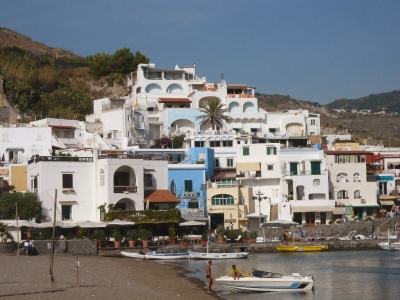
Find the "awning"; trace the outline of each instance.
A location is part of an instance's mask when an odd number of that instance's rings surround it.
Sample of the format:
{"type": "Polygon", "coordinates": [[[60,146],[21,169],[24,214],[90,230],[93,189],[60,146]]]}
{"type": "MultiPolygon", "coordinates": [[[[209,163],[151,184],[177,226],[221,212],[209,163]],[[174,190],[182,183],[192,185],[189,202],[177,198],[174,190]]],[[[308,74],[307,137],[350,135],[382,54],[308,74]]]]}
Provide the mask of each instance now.
{"type": "Polygon", "coordinates": [[[233,128],[242,129],[243,125],[242,123],[232,123],[231,126],[233,128]]]}
{"type": "Polygon", "coordinates": [[[258,213],[255,212],[247,215],[245,216],[248,218],[257,218],[262,217],[266,217],[268,216],[263,214],[261,215],[258,213]]]}
{"type": "Polygon", "coordinates": [[[188,98],[159,98],[158,102],[159,101],[161,103],[191,103],[191,100],[188,98]]]}
{"type": "Polygon", "coordinates": [[[255,171],[259,171],[261,170],[260,166],[260,162],[239,162],[237,163],[236,164],[236,169],[238,172],[255,171]]]}
{"type": "Polygon", "coordinates": [[[367,204],[367,203],[363,205],[350,205],[350,207],[355,208],[379,208],[379,205],[375,204],[367,204]]]}
{"type": "Polygon", "coordinates": [[[14,147],[16,148],[6,148],[6,152],[12,151],[19,152],[24,152],[24,148],[18,147],[14,147]]]}
{"type": "Polygon", "coordinates": [[[235,179],[237,177],[236,170],[231,170],[233,171],[215,171],[213,175],[212,175],[210,179],[212,180],[221,179],[235,179]]]}
{"type": "Polygon", "coordinates": [[[295,207],[291,206],[292,212],[329,212],[333,211],[333,207],[327,206],[303,206],[295,207]]]}
{"type": "Polygon", "coordinates": [[[380,204],[384,206],[394,206],[395,204],[393,200],[380,200],[380,204]]]}
{"type": "Polygon", "coordinates": [[[393,200],[399,198],[400,198],[400,196],[395,196],[385,195],[381,195],[383,196],[379,196],[379,200],[393,200]]]}
{"type": "Polygon", "coordinates": [[[250,128],[255,129],[261,128],[261,124],[259,123],[250,123],[249,126],[250,124],[250,128]]]}
{"type": "Polygon", "coordinates": [[[280,126],[278,124],[274,123],[268,123],[267,126],[268,124],[268,128],[280,128],[280,126]]]}
{"type": "Polygon", "coordinates": [[[333,207],[332,214],[335,215],[340,215],[345,214],[345,208],[343,207],[335,207],[334,209],[333,207]]]}

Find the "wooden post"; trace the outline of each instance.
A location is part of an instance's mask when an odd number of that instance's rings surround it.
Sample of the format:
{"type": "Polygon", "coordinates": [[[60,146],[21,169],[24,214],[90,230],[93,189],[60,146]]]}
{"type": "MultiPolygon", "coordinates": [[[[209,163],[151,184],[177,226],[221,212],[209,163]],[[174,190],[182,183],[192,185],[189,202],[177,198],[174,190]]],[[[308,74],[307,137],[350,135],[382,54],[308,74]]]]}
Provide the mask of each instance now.
{"type": "Polygon", "coordinates": [[[53,282],[54,280],[53,275],[53,271],[54,253],[55,248],[54,245],[55,233],[56,215],[56,211],[57,193],[57,189],[55,189],[54,209],[53,219],[53,223],[52,242],[51,246],[52,245],[50,257],[50,283],[51,290],[53,287],[53,282]]]}
{"type": "Polygon", "coordinates": [[[18,218],[18,209],[17,202],[15,203],[16,207],[16,217],[17,233],[17,242],[18,260],[20,260],[20,248],[19,235],[18,231],[19,233],[18,218]]]}

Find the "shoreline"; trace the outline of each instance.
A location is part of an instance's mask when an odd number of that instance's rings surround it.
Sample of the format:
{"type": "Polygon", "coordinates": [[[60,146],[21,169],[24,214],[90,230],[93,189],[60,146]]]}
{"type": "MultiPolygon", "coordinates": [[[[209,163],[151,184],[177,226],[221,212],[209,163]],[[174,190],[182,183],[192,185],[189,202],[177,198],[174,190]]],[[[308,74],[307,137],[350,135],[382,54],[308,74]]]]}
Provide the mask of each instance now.
{"type": "Polygon", "coordinates": [[[136,299],[171,299],[175,298],[196,300],[205,299],[222,299],[216,293],[206,294],[206,282],[199,279],[186,276],[189,272],[182,267],[151,261],[137,259],[102,256],[73,256],[69,254],[56,253],[54,258],[53,271],[54,282],[51,289],[50,270],[50,255],[25,256],[21,255],[19,261],[17,255],[10,255],[0,254],[0,280],[1,284],[0,299],[43,299],[85,299],[89,298],[104,299],[111,299],[130,296],[136,299]],[[77,258],[79,262],[79,270],[77,273],[77,258]]]}

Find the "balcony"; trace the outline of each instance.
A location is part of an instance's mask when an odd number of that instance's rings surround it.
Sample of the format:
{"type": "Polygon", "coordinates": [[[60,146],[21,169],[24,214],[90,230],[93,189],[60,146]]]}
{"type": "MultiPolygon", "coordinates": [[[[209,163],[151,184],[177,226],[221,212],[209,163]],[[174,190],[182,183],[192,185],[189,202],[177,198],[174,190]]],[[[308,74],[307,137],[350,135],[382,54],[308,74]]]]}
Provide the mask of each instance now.
{"type": "Polygon", "coordinates": [[[63,162],[93,162],[93,157],[81,157],[63,156],[39,156],[41,157],[37,157],[28,161],[28,165],[29,164],[36,162],[44,161],[63,162]]]}
{"type": "Polygon", "coordinates": [[[284,176],[293,176],[316,175],[325,175],[326,173],[326,171],[325,170],[321,170],[318,172],[313,172],[310,170],[306,170],[298,172],[293,172],[287,171],[282,174],[284,176]]]}
{"type": "Polygon", "coordinates": [[[176,191],[176,195],[177,197],[192,198],[196,198],[200,197],[200,191],[176,191]]]}
{"type": "Polygon", "coordinates": [[[133,193],[137,193],[137,186],[114,186],[114,193],[123,193],[128,194],[133,193]]]}

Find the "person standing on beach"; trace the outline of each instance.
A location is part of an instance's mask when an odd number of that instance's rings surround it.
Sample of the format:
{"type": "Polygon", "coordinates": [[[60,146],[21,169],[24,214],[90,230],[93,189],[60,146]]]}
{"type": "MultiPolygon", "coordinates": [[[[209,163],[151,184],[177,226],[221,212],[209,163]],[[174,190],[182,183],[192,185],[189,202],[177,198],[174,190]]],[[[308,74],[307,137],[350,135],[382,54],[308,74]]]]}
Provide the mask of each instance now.
{"type": "Polygon", "coordinates": [[[211,294],[212,293],[211,288],[213,281],[213,279],[211,273],[211,269],[212,261],[210,260],[207,265],[206,268],[207,279],[208,283],[207,288],[207,293],[211,294]]]}
{"type": "Polygon", "coordinates": [[[25,253],[27,257],[29,254],[29,247],[30,243],[29,240],[25,240],[24,245],[25,253]]]}

